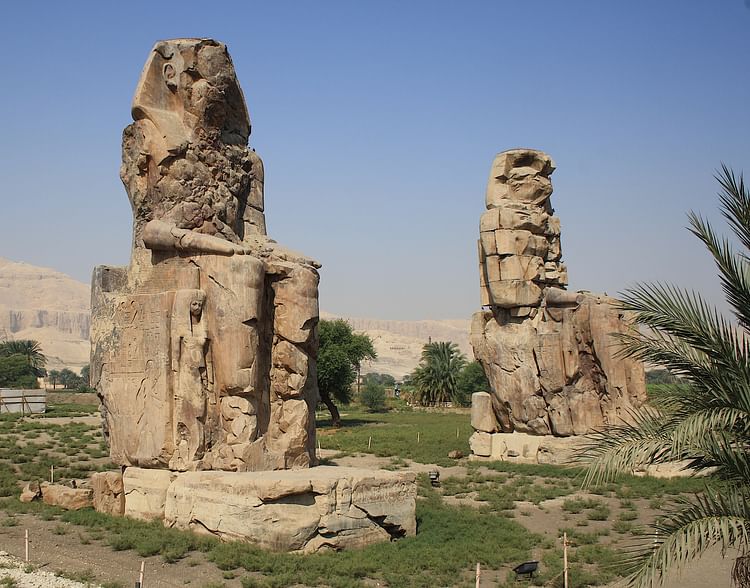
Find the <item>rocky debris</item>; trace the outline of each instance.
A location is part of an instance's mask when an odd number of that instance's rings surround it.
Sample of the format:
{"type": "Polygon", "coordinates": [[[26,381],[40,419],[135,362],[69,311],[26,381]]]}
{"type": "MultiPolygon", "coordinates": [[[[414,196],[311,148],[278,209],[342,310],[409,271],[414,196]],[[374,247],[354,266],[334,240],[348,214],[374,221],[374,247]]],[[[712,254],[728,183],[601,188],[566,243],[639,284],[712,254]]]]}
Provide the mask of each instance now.
{"type": "Polygon", "coordinates": [[[460,450],[452,450],[448,452],[447,457],[450,459],[459,460],[463,458],[464,456],[463,452],[460,450]]]}
{"type": "Polygon", "coordinates": [[[28,503],[41,498],[42,494],[41,488],[39,482],[33,481],[27,483],[24,487],[22,491],[19,499],[21,502],[28,503]]]}
{"type": "Polygon", "coordinates": [[[124,130],[122,176],[134,213],[134,242],[129,268],[97,267],[94,272],[92,295],[92,379],[101,398],[112,460],[119,465],[187,471],[198,470],[251,471],[309,467],[315,463],[314,409],[318,399],[316,371],[319,264],[279,245],[266,236],[264,209],[264,173],[262,159],[247,145],[251,126],[243,96],[226,45],[209,39],[180,39],[158,42],[150,54],[133,98],[133,123],[124,130]]]}
{"type": "Polygon", "coordinates": [[[27,564],[19,559],[12,556],[4,551],[0,551],[0,584],[12,586],[19,588],[86,588],[90,586],[90,582],[85,584],[57,576],[51,572],[43,570],[28,570],[27,564]],[[12,582],[5,581],[5,578],[9,578],[12,582]]]}
{"type": "Polygon", "coordinates": [[[492,394],[474,393],[472,400],[472,425],[479,433],[474,437],[475,455],[488,456],[492,445],[482,433],[509,432],[562,436],[586,434],[603,425],[620,422],[645,400],[645,377],[642,364],[632,359],[616,358],[617,336],[630,330],[629,320],[617,307],[614,299],[585,292],[567,292],[567,270],[561,258],[560,223],[550,203],[552,188],[550,176],[556,167],[550,157],[542,152],[528,149],[515,149],[498,154],[493,164],[486,195],[487,210],[481,217],[479,247],[481,301],[487,309],[474,314],[470,338],[475,356],[482,365],[492,388],[492,394]]]}
{"type": "Polygon", "coordinates": [[[77,481],[75,487],[44,482],[40,486],[43,502],[48,505],[55,506],[68,510],[78,510],[85,508],[93,507],[93,491],[85,481],[77,481]]]}
{"type": "Polygon", "coordinates": [[[125,509],[125,498],[122,473],[118,471],[116,472],[110,471],[108,472],[98,472],[91,475],[90,482],[93,492],[93,506],[95,511],[116,516],[123,516],[125,509]]]}
{"type": "Polygon", "coordinates": [[[486,432],[491,433],[497,431],[497,425],[492,408],[492,396],[487,392],[477,392],[472,395],[471,412],[471,426],[477,431],[486,432]]]}
{"type": "Polygon", "coordinates": [[[471,450],[474,455],[490,457],[492,450],[492,435],[488,433],[480,431],[475,431],[469,439],[469,443],[471,450]]]}
{"type": "Polygon", "coordinates": [[[304,470],[253,472],[244,473],[211,471],[170,474],[165,471],[125,468],[126,516],[148,520],[163,519],[166,526],[215,535],[225,540],[246,540],[274,550],[314,552],[323,549],[341,549],[366,545],[416,534],[415,510],[416,498],[415,474],[407,472],[372,471],[354,468],[321,466],[304,470]]]}

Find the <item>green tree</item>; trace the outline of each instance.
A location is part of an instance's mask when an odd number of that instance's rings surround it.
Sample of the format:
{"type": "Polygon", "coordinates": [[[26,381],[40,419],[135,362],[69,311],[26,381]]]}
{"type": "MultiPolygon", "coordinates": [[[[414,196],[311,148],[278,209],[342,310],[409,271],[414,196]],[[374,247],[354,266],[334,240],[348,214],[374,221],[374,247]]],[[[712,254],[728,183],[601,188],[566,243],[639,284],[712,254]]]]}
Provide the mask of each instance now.
{"type": "Polygon", "coordinates": [[[471,403],[471,395],[477,392],[489,392],[490,388],[489,383],[483,368],[476,360],[466,364],[459,374],[457,381],[459,396],[459,404],[466,406],[471,403]]]}
{"type": "Polygon", "coordinates": [[[58,382],[60,382],[60,371],[58,370],[49,370],[47,373],[47,379],[51,382],[52,386],[54,390],[58,382]]]}
{"type": "Polygon", "coordinates": [[[371,339],[365,334],[355,333],[349,323],[341,318],[335,320],[321,320],[319,324],[319,336],[320,340],[317,364],[317,376],[321,399],[328,409],[331,415],[333,425],[337,427],[341,425],[340,414],[333,399],[347,405],[351,400],[351,388],[357,376],[356,371],[364,359],[376,359],[376,354],[371,339]]]}
{"type": "Polygon", "coordinates": [[[365,381],[364,387],[360,395],[360,401],[367,408],[369,412],[381,412],[385,410],[385,401],[386,397],[384,385],[377,382],[373,379],[370,379],[365,381]]]}
{"type": "Polygon", "coordinates": [[[26,356],[22,354],[12,354],[10,355],[0,356],[0,388],[27,389],[32,389],[38,387],[37,377],[32,366],[30,365],[26,356]]]}
{"type": "Polygon", "coordinates": [[[417,401],[423,405],[441,404],[450,401],[460,405],[461,396],[458,385],[458,378],[466,363],[465,357],[461,354],[456,344],[451,342],[432,342],[424,345],[419,366],[413,372],[409,382],[414,386],[417,396],[417,401]]]}
{"type": "Polygon", "coordinates": [[[80,373],[80,377],[82,381],[82,385],[85,387],[91,387],[90,376],[90,365],[88,364],[82,368],[80,373]]]}
{"type": "Polygon", "coordinates": [[[380,384],[387,387],[391,387],[395,386],[396,381],[394,377],[389,374],[372,372],[364,375],[362,379],[365,384],[370,381],[374,381],[375,383],[380,384]]]}
{"type": "Polygon", "coordinates": [[[40,342],[33,340],[13,340],[0,343],[0,357],[7,357],[18,354],[24,356],[37,377],[41,377],[45,375],[45,366],[47,361],[42,352],[40,342]]]}
{"type": "Polygon", "coordinates": [[[81,378],[74,372],[67,368],[65,368],[60,371],[59,376],[59,380],[63,385],[65,389],[71,389],[78,388],[81,383],[81,378]]]}
{"type": "Polygon", "coordinates": [[[715,261],[726,299],[737,322],[725,318],[696,293],[661,284],[640,285],[624,294],[622,308],[633,313],[638,324],[648,328],[623,337],[624,353],[661,367],[680,379],[681,385],[667,386],[660,396],[657,408],[647,406],[633,414],[633,423],[613,426],[591,436],[579,457],[587,466],[586,483],[599,483],[640,466],[689,459],[688,470],[705,473],[706,490],[695,497],[678,499],[654,524],[651,532],[628,559],[631,585],[645,587],[661,580],[671,567],[683,565],[713,545],[740,549],[732,575],[740,586],[750,586],[750,339],[750,195],[742,179],[724,166],[716,178],[721,185],[720,208],[740,246],[739,253],[728,239],[717,236],[709,223],[694,213],[689,214],[690,230],[706,246],[715,261]]]}

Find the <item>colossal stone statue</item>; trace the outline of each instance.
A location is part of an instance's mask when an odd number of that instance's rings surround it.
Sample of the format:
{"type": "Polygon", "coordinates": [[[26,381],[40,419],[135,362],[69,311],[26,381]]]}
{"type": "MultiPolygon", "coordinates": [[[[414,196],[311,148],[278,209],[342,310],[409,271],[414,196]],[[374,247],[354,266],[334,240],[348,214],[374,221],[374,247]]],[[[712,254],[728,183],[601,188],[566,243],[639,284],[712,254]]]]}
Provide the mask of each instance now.
{"type": "Polygon", "coordinates": [[[163,522],[165,526],[254,543],[277,550],[309,552],[356,547],[416,534],[416,487],[415,474],[317,465],[314,412],[318,399],[317,379],[319,263],[283,248],[265,235],[263,162],[247,145],[251,124],[226,46],[210,39],[178,39],[157,43],[149,56],[133,100],[133,123],[124,130],[121,176],[131,203],[134,217],[131,261],[127,268],[100,266],[94,270],[92,293],[92,379],[102,402],[103,421],[112,459],[123,471],[105,473],[92,482],[94,507],[104,512],[163,522]]]}
{"type": "Polygon", "coordinates": [[[133,123],[124,130],[121,175],[131,203],[134,216],[132,254],[129,268],[96,267],[92,293],[92,379],[100,395],[112,459],[120,465],[176,470],[219,470],[248,471],[306,468],[315,463],[314,409],[318,399],[316,371],[319,263],[283,248],[266,236],[262,160],[247,145],[251,127],[244,99],[225,45],[209,39],[178,39],[156,43],[145,66],[133,100],[133,123]]]}
{"type": "Polygon", "coordinates": [[[643,365],[631,359],[616,357],[616,334],[626,332],[630,324],[609,298],[588,293],[567,291],[567,269],[561,261],[560,223],[551,206],[553,160],[543,152],[527,149],[515,149],[498,154],[493,163],[486,194],[486,212],[481,216],[479,248],[481,302],[486,309],[473,315],[471,341],[475,355],[487,374],[493,392],[485,410],[475,407],[472,413],[472,423],[479,434],[516,431],[529,434],[567,436],[587,433],[600,426],[626,418],[630,408],[639,406],[646,397],[643,365]]]}

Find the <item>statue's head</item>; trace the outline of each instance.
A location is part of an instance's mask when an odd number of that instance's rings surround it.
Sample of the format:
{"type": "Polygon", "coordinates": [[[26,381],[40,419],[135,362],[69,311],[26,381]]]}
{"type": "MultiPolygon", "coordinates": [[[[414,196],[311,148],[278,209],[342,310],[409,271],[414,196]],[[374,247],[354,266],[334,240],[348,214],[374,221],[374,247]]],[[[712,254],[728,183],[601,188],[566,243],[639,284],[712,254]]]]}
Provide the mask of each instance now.
{"type": "Polygon", "coordinates": [[[242,241],[246,233],[265,233],[263,210],[263,175],[260,160],[247,146],[251,126],[245,101],[226,45],[211,39],[175,39],[157,42],[150,53],[143,70],[133,99],[132,114],[135,122],[128,126],[123,136],[123,163],[120,174],[128,192],[134,214],[134,245],[141,247],[143,226],[151,220],[160,220],[179,228],[216,236],[237,243],[242,241]]]}
{"type": "Polygon", "coordinates": [[[532,203],[542,207],[552,193],[552,185],[550,177],[555,168],[555,164],[548,155],[540,151],[529,149],[512,149],[499,154],[494,158],[486,193],[486,205],[488,209],[493,208],[508,200],[524,203],[532,203]]]}
{"type": "Polygon", "coordinates": [[[206,295],[205,291],[198,289],[180,289],[175,292],[172,309],[172,323],[177,333],[183,334],[190,331],[193,325],[196,321],[200,321],[205,307],[206,299],[206,295]]]}
{"type": "Polygon", "coordinates": [[[132,112],[134,120],[150,120],[164,137],[166,152],[177,150],[183,143],[202,138],[213,142],[220,141],[225,144],[247,145],[250,129],[250,122],[244,98],[225,44],[209,39],[174,39],[156,43],[144,67],[133,99],[132,112]]]}
{"type": "Polygon", "coordinates": [[[190,302],[190,315],[196,318],[200,318],[202,313],[205,300],[205,292],[198,290],[196,290],[190,302]]]}

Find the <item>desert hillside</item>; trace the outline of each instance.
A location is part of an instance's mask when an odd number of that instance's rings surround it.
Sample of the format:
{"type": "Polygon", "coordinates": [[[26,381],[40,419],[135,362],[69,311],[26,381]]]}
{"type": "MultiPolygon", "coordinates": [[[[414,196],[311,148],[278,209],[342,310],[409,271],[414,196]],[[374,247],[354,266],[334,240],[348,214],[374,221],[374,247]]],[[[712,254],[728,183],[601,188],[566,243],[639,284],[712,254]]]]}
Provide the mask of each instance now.
{"type": "MultiPolygon", "coordinates": [[[[90,293],[89,286],[55,270],[0,258],[0,339],[34,339],[39,341],[49,361],[48,367],[54,369],[65,367],[79,369],[89,361],[90,293]]],[[[418,364],[423,345],[429,341],[452,341],[458,344],[462,352],[469,358],[473,357],[469,343],[469,320],[435,320],[401,321],[354,317],[342,317],[347,319],[357,331],[366,332],[374,341],[378,359],[365,365],[364,372],[388,373],[400,379],[418,364]]],[[[322,312],[322,318],[334,318],[340,315],[322,312]]]]}
{"type": "Polygon", "coordinates": [[[0,258],[0,340],[13,339],[33,339],[39,341],[48,360],[48,368],[57,369],[64,367],[79,369],[88,363],[89,354],[90,300],[89,286],[55,270],[0,258]]]}
{"type": "MultiPolygon", "coordinates": [[[[357,331],[366,333],[372,338],[378,357],[375,361],[367,362],[363,368],[363,373],[372,372],[388,373],[399,379],[414,369],[419,362],[423,346],[430,341],[451,341],[457,344],[469,360],[474,359],[469,341],[470,319],[460,320],[432,320],[406,321],[386,320],[345,316],[340,318],[345,318],[357,331]]],[[[326,312],[321,312],[321,317],[327,319],[339,317],[326,312]]]]}

